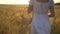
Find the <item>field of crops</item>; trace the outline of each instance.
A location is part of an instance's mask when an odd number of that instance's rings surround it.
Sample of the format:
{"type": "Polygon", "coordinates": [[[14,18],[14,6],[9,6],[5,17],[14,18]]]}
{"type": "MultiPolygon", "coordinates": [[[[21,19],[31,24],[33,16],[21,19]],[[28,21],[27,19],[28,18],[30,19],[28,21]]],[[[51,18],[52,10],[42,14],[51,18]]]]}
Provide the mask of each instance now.
{"type": "MultiPolygon", "coordinates": [[[[27,19],[27,17],[28,13],[27,15],[27,7],[29,6],[23,5],[0,5],[0,34],[29,34],[31,32],[29,32],[31,27],[32,15],[31,13],[30,17],[29,15],[27,19]]],[[[52,31],[51,29],[51,34],[60,34],[60,6],[59,5],[55,5],[55,12],[56,16],[51,18],[50,18],[52,25],[52,29],[51,27],[52,31]]]]}

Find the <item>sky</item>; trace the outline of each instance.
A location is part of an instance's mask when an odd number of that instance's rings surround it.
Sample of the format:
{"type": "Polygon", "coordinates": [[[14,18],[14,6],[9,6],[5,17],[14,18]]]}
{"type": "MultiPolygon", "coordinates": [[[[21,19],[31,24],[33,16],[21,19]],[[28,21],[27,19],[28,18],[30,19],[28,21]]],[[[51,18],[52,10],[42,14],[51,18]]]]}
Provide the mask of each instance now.
{"type": "MultiPolygon", "coordinates": [[[[0,4],[29,4],[29,0],[0,0],[0,4]]],[[[60,2],[60,0],[54,0],[55,3],[60,2]]]]}

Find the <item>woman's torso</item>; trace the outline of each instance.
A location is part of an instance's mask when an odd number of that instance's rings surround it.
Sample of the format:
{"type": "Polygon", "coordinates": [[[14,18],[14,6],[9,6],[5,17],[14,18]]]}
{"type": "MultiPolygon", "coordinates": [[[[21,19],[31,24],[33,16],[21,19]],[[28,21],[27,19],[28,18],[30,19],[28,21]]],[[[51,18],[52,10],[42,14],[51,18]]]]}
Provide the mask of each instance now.
{"type": "Polygon", "coordinates": [[[33,10],[35,14],[47,14],[49,7],[49,2],[44,3],[40,2],[39,2],[35,0],[34,3],[33,7],[34,6],[33,10]]]}

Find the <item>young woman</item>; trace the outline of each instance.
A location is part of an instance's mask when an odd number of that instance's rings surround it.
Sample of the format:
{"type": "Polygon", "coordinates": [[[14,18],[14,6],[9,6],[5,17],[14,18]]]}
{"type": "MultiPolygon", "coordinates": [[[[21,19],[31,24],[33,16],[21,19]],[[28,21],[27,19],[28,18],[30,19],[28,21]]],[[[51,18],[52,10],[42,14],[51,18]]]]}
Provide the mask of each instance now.
{"type": "Polygon", "coordinates": [[[51,26],[48,14],[48,10],[50,9],[51,15],[49,16],[54,16],[55,15],[54,10],[54,4],[53,0],[30,0],[29,6],[28,9],[28,14],[31,13],[32,9],[33,11],[33,16],[32,21],[31,34],[50,34],[51,28],[51,26]]]}

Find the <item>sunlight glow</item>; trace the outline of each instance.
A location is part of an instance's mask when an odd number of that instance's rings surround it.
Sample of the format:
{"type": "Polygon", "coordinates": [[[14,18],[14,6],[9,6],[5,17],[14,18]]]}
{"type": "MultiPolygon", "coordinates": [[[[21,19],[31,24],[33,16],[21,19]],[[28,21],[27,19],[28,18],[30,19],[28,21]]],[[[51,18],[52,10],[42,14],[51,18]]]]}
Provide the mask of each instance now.
{"type": "Polygon", "coordinates": [[[55,3],[60,3],[60,0],[54,0],[55,3]]]}
{"type": "Polygon", "coordinates": [[[0,0],[0,4],[29,4],[29,0],[0,0]]]}
{"type": "MultiPolygon", "coordinates": [[[[29,0],[0,0],[0,4],[29,4],[29,0]]],[[[54,0],[55,3],[60,2],[60,0],[54,0]]]]}

